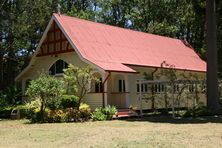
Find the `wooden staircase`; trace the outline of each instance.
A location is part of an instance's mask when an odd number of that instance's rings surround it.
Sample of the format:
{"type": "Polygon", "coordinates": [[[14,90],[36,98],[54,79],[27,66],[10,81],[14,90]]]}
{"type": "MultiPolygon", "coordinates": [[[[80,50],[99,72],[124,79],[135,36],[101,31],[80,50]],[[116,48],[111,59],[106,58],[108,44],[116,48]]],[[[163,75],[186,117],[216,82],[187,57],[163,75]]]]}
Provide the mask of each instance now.
{"type": "Polygon", "coordinates": [[[114,118],[118,118],[131,117],[137,117],[138,115],[136,112],[130,109],[118,109],[117,113],[114,118]]]}

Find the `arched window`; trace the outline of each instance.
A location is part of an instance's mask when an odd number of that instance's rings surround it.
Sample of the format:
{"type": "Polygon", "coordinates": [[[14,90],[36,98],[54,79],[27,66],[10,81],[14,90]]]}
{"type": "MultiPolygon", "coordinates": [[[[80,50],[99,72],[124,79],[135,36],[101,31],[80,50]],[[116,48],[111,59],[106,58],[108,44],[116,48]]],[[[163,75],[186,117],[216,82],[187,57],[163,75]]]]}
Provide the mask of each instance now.
{"type": "Polygon", "coordinates": [[[52,75],[63,74],[64,73],[63,70],[64,69],[68,68],[68,64],[62,60],[59,60],[57,61],[51,66],[49,70],[49,74],[52,75]]]}

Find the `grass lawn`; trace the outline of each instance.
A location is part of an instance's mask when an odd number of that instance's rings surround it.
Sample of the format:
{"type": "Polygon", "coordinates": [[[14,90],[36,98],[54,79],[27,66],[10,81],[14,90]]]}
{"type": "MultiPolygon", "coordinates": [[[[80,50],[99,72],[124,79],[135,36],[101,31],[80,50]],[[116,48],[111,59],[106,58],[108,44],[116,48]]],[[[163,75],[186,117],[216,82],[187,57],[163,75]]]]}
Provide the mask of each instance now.
{"type": "Polygon", "coordinates": [[[175,120],[165,117],[147,117],[142,119],[134,118],[136,119],[118,120],[99,122],[71,123],[45,124],[29,124],[27,120],[14,121],[8,120],[4,120],[0,121],[0,147],[72,147],[76,148],[80,147],[122,147],[137,147],[135,148],[144,147],[175,147],[179,148],[186,147],[207,147],[211,148],[216,147],[222,147],[222,117],[212,117],[196,119],[189,119],[175,120]]]}

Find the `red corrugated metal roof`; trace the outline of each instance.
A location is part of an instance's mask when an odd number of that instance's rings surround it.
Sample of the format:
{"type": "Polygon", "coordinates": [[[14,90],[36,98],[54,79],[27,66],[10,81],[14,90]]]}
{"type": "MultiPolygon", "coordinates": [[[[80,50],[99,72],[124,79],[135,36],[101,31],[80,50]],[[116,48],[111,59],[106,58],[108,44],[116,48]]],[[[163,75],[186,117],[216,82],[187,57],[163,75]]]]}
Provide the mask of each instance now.
{"type": "Polygon", "coordinates": [[[149,67],[160,67],[162,62],[166,60],[166,63],[174,65],[176,69],[188,70],[197,71],[206,71],[206,63],[197,55],[193,49],[187,46],[180,40],[172,38],[135,31],[131,30],[93,22],[67,16],[54,14],[54,16],[72,41],[76,46],[82,56],[82,57],[95,64],[103,69],[107,71],[115,71],[132,72],[136,71],[125,65],[151,66],[149,67]]]}

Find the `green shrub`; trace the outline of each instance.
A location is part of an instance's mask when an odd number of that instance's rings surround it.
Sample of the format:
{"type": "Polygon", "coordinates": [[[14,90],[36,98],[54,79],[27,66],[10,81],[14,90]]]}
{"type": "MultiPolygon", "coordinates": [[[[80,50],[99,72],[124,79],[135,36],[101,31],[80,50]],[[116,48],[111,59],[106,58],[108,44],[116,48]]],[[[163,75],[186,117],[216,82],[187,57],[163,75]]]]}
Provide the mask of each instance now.
{"type": "Polygon", "coordinates": [[[0,107],[12,106],[17,104],[21,103],[21,92],[20,87],[19,87],[16,85],[12,85],[10,86],[9,86],[5,88],[2,90],[0,90],[0,107]]]}
{"type": "Polygon", "coordinates": [[[96,81],[95,82],[99,81],[93,74],[93,68],[89,67],[91,66],[82,67],[78,67],[71,64],[70,63],[67,69],[64,69],[64,80],[66,83],[67,88],[66,93],[69,94],[75,94],[78,98],[79,102],[78,100],[77,108],[79,109],[80,104],[87,94],[88,91],[92,88],[88,87],[92,81],[96,81]]]}
{"type": "Polygon", "coordinates": [[[9,105],[8,104],[7,95],[3,94],[0,90],[0,107],[4,107],[9,105]]]}
{"type": "Polygon", "coordinates": [[[91,113],[91,111],[88,105],[86,104],[81,104],[80,109],[78,110],[74,108],[67,108],[63,110],[64,109],[60,109],[52,110],[48,108],[45,110],[44,117],[45,117],[43,121],[42,118],[39,107],[38,108],[34,108],[30,109],[30,114],[31,114],[30,118],[31,122],[35,123],[42,122],[54,123],[67,122],[80,122],[89,120],[91,113]]]}
{"type": "Polygon", "coordinates": [[[28,118],[28,116],[31,117],[27,114],[29,114],[29,108],[25,105],[19,105],[14,109],[18,109],[20,113],[20,118],[28,118]]]}
{"type": "Polygon", "coordinates": [[[9,106],[5,107],[0,107],[0,118],[6,118],[4,119],[10,118],[11,112],[12,111],[14,107],[12,106],[9,106]]]}
{"type": "Polygon", "coordinates": [[[30,118],[31,122],[34,123],[43,122],[42,119],[42,112],[41,114],[40,109],[35,109],[35,111],[34,109],[30,118]]]}
{"type": "Polygon", "coordinates": [[[40,110],[42,117],[42,119],[46,118],[44,117],[45,109],[49,107],[52,108],[56,108],[52,105],[56,105],[54,103],[58,101],[59,97],[60,97],[64,90],[63,84],[64,84],[62,80],[57,79],[47,74],[41,73],[37,79],[31,81],[30,84],[27,89],[26,94],[29,98],[34,99],[40,99],[40,101],[41,105],[40,110]]]}
{"type": "Polygon", "coordinates": [[[81,115],[79,110],[71,108],[66,108],[68,109],[65,109],[66,118],[66,122],[77,122],[81,121],[81,115]]]}
{"type": "Polygon", "coordinates": [[[84,121],[86,121],[90,118],[91,112],[90,106],[84,103],[81,103],[79,108],[80,114],[81,119],[84,121]]]}
{"type": "Polygon", "coordinates": [[[59,99],[55,99],[53,98],[49,103],[48,101],[47,107],[52,110],[60,109],[60,100],[59,99]]]}
{"type": "Polygon", "coordinates": [[[74,95],[62,95],[61,97],[60,104],[60,108],[64,108],[62,109],[69,108],[76,108],[78,105],[78,97],[77,97],[74,95]]]}
{"type": "Polygon", "coordinates": [[[30,102],[25,104],[26,105],[20,106],[22,107],[18,109],[22,110],[20,111],[22,115],[22,117],[24,117],[30,119],[36,112],[34,111],[39,110],[40,110],[41,103],[39,99],[37,99],[35,100],[30,102]]]}
{"type": "Polygon", "coordinates": [[[91,110],[89,106],[89,105],[82,103],[81,102],[79,109],[79,110],[75,108],[66,108],[64,111],[66,115],[65,120],[67,122],[80,122],[89,120],[91,114],[91,110]]]}
{"type": "Polygon", "coordinates": [[[91,114],[91,119],[92,117],[93,121],[102,121],[106,120],[106,115],[102,112],[102,108],[98,108],[91,114]]]}
{"type": "Polygon", "coordinates": [[[208,111],[210,110],[205,106],[200,106],[202,107],[198,107],[196,110],[195,108],[195,115],[198,116],[209,116],[213,115],[212,112],[208,111]]]}
{"type": "Polygon", "coordinates": [[[54,123],[59,123],[67,121],[66,120],[66,115],[63,111],[63,110],[58,109],[56,110],[48,110],[46,113],[46,117],[45,122],[54,123]]]}
{"type": "Polygon", "coordinates": [[[53,109],[47,108],[46,109],[44,113],[44,120],[42,120],[42,118],[40,110],[40,102],[38,102],[37,100],[26,104],[26,106],[19,106],[19,110],[20,108],[25,115],[28,116],[31,121],[31,122],[35,123],[42,122],[54,123],[67,122],[76,122],[85,121],[89,120],[91,114],[91,110],[89,106],[89,105],[81,103],[79,110],[78,110],[75,108],[57,109],[51,110],[53,109]]]}
{"type": "Polygon", "coordinates": [[[34,110],[38,108],[39,110],[40,106],[40,100],[34,100],[36,101],[32,101],[29,103],[24,104],[16,106],[12,106],[0,107],[0,118],[10,118],[11,112],[14,109],[18,109],[20,113],[20,117],[22,118],[26,118],[30,119],[33,114],[34,114],[34,110]]]}
{"type": "Polygon", "coordinates": [[[113,117],[113,115],[115,115],[117,111],[117,110],[115,106],[111,106],[109,105],[104,108],[96,108],[95,112],[92,113],[91,118],[95,121],[111,120],[113,117]]]}
{"type": "Polygon", "coordinates": [[[104,113],[106,116],[106,120],[111,120],[113,118],[113,114],[114,116],[117,112],[117,110],[115,106],[111,106],[109,105],[104,108],[102,108],[103,115],[104,113]]]}
{"type": "Polygon", "coordinates": [[[183,115],[183,117],[195,117],[204,116],[208,116],[212,115],[212,114],[206,106],[199,106],[195,107],[192,109],[187,110],[183,115]]]}

